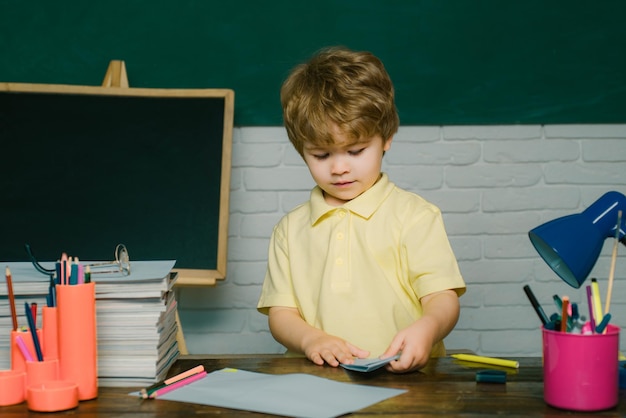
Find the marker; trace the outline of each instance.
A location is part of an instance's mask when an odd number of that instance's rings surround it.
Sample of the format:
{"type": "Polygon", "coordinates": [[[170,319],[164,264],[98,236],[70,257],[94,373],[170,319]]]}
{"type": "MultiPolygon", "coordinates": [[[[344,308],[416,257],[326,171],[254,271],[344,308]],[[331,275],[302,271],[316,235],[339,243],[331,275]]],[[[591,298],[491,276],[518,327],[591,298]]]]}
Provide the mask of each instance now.
{"type": "Polygon", "coordinates": [[[199,380],[203,378],[208,374],[205,370],[201,372],[193,375],[166,386],[158,390],[151,395],[150,398],[156,398],[167,393],[192,383],[199,380]]]}
{"type": "Polygon", "coordinates": [[[594,313],[593,301],[592,290],[590,285],[587,285],[586,288],[587,297],[589,312],[589,320],[590,326],[592,333],[595,333],[595,327],[596,329],[594,313]]]}
{"type": "Polygon", "coordinates": [[[609,322],[611,318],[611,313],[606,313],[608,314],[605,314],[601,322],[597,325],[595,329],[596,333],[600,334],[604,333],[605,329],[609,322]]]}
{"type": "Polygon", "coordinates": [[[28,348],[23,340],[20,335],[16,335],[16,341],[19,348],[26,362],[27,361],[34,361],[34,359],[28,348]]]}
{"type": "Polygon", "coordinates": [[[600,323],[603,319],[602,308],[602,303],[600,297],[599,285],[596,278],[591,278],[591,285],[593,301],[594,313],[594,318],[596,323],[600,323]]]}
{"type": "Polygon", "coordinates": [[[518,361],[496,358],[467,354],[453,354],[450,356],[459,360],[493,365],[500,366],[515,368],[519,368],[519,363],[518,361]]]}
{"type": "Polygon", "coordinates": [[[549,320],[547,316],[541,306],[538,302],[529,285],[525,285],[523,288],[532,306],[536,312],[544,326],[548,324],[549,320]]]}

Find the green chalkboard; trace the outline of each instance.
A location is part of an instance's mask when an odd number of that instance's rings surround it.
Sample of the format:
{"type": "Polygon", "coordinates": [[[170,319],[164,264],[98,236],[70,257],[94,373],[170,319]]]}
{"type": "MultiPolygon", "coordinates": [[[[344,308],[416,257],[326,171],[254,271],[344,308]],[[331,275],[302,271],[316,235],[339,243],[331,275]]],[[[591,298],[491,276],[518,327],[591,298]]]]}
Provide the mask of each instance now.
{"type": "Polygon", "coordinates": [[[98,85],[109,60],[125,60],[133,87],[160,88],[227,88],[236,91],[235,126],[281,125],[282,121],[278,92],[282,81],[292,67],[322,47],[338,44],[374,52],[384,61],[394,81],[402,125],[421,125],[540,123],[626,123],[626,3],[622,0],[552,0],[318,0],[314,1],[278,0],[263,2],[252,0],[208,1],[204,0],[100,1],[65,0],[60,2],[0,0],[0,81],[34,83],[98,85]]]}
{"type": "Polygon", "coordinates": [[[167,90],[0,83],[0,134],[3,146],[3,162],[0,166],[0,217],[3,225],[0,243],[0,259],[8,261],[29,261],[23,245],[29,243],[37,258],[43,261],[57,260],[63,252],[84,260],[113,260],[115,245],[125,243],[132,260],[175,260],[182,284],[207,284],[225,275],[232,130],[233,94],[231,90],[167,90]]]}

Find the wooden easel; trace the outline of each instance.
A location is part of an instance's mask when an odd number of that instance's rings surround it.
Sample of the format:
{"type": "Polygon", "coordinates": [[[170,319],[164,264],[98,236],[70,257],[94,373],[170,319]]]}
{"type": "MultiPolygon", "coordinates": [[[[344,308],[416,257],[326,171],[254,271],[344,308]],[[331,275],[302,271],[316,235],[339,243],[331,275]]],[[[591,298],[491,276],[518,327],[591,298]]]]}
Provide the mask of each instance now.
{"type": "Polygon", "coordinates": [[[103,81],[102,83],[102,87],[129,87],[128,79],[125,64],[125,62],[120,60],[112,60],[110,62],[103,81]]]}
{"type": "MultiPolygon", "coordinates": [[[[120,60],[111,60],[102,83],[102,87],[115,87],[128,88],[129,84],[125,64],[125,62],[120,60]]],[[[175,318],[177,325],[177,333],[176,337],[180,354],[185,355],[189,354],[184,337],[184,333],[177,308],[175,318]]]]}

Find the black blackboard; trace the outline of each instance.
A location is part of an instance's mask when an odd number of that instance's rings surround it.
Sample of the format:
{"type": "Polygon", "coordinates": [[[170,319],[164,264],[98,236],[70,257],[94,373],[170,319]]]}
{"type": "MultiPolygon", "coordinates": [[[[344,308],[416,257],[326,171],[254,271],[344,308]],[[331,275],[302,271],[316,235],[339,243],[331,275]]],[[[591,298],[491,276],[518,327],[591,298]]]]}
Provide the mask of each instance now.
{"type": "Polygon", "coordinates": [[[279,95],[280,84],[290,69],[323,46],[342,44],[351,48],[369,50],[383,59],[396,85],[401,124],[410,125],[601,123],[626,123],[626,2],[622,0],[369,0],[274,0],[262,3],[256,0],[208,1],[204,0],[100,1],[66,0],[61,3],[47,0],[14,1],[0,0],[0,81],[30,83],[100,85],[103,68],[112,60],[124,60],[128,68],[132,87],[161,88],[228,88],[236,91],[235,126],[277,126],[282,123],[279,95]]]}
{"type": "Polygon", "coordinates": [[[3,161],[0,165],[0,218],[3,224],[0,245],[0,259],[10,261],[28,261],[23,244],[29,243],[39,260],[57,260],[63,251],[84,260],[112,260],[117,243],[126,244],[132,260],[152,260],[175,259],[182,283],[223,278],[225,271],[233,107],[234,96],[232,90],[175,90],[8,84],[0,84],[0,135],[3,145],[3,161]]]}

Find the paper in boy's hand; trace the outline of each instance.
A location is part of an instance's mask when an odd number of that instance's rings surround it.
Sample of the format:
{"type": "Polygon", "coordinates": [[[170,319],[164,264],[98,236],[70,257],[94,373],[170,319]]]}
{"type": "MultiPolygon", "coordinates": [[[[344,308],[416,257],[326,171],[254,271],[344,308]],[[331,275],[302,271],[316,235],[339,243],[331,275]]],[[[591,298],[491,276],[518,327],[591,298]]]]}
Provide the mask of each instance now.
{"type": "Polygon", "coordinates": [[[354,371],[365,372],[370,372],[378,369],[382,367],[392,361],[400,358],[400,354],[394,356],[383,359],[355,359],[353,364],[341,364],[342,367],[348,370],[354,371]]]}

